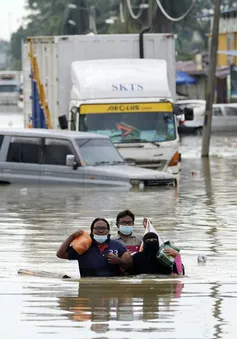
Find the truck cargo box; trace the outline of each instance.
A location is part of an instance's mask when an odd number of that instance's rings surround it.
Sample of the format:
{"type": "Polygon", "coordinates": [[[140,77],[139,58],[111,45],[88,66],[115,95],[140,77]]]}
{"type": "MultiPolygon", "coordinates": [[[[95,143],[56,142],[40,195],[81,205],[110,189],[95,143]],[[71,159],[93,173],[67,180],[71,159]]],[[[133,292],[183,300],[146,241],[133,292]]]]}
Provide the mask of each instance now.
{"type": "MultiPolygon", "coordinates": [[[[62,115],[68,115],[69,111],[70,92],[72,87],[71,78],[71,65],[73,61],[104,59],[119,59],[140,58],[139,41],[139,34],[127,34],[121,35],[117,35],[87,35],[34,37],[30,38],[25,42],[23,50],[24,94],[24,103],[25,125],[27,126],[30,121],[32,114],[32,84],[31,73],[32,67],[29,55],[31,45],[39,70],[39,78],[44,88],[46,100],[48,105],[53,128],[59,128],[58,121],[58,117],[62,115]]],[[[174,101],[176,92],[175,85],[176,74],[175,63],[175,54],[174,39],[172,35],[168,34],[144,34],[144,58],[166,60],[167,64],[169,86],[174,101]]]]}

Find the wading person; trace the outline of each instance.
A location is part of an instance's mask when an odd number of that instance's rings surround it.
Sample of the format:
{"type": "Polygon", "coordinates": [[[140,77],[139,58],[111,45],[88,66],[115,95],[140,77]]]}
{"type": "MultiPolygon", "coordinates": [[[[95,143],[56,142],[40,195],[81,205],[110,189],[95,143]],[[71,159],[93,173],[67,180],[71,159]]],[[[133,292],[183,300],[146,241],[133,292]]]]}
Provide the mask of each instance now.
{"type": "Polygon", "coordinates": [[[96,218],[91,225],[91,234],[90,234],[92,241],[90,248],[84,253],[80,255],[75,251],[71,245],[74,239],[83,234],[83,231],[74,232],[63,242],[57,252],[57,257],[63,259],[74,260],[78,261],[81,277],[100,277],[117,276],[121,275],[121,269],[128,268],[131,264],[131,257],[124,245],[117,241],[110,239],[110,233],[109,235],[110,227],[108,221],[102,218],[96,218]]]}
{"type": "Polygon", "coordinates": [[[135,217],[133,213],[129,210],[127,210],[120,212],[117,216],[116,220],[116,224],[118,228],[118,235],[116,239],[117,240],[125,246],[131,253],[138,252],[142,241],[142,237],[138,237],[138,236],[133,234],[134,228],[135,217]]]}
{"type": "Polygon", "coordinates": [[[174,258],[175,259],[172,268],[170,265],[166,265],[160,262],[157,258],[157,254],[160,248],[158,236],[157,234],[152,232],[148,232],[143,238],[143,252],[135,253],[132,257],[132,262],[131,266],[130,273],[135,275],[144,274],[153,274],[168,275],[173,273],[181,275],[184,274],[184,268],[182,264],[181,259],[179,252],[172,248],[165,248],[164,251],[165,254],[174,258]]]}

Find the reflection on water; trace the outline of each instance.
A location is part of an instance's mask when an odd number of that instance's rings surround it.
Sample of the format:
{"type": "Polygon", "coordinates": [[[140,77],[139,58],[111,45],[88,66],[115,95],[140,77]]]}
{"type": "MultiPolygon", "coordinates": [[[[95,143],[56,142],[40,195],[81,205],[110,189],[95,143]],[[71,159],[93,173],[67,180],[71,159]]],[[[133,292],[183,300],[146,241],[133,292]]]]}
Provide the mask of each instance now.
{"type": "Polygon", "coordinates": [[[67,316],[74,321],[85,321],[90,320],[94,326],[94,322],[124,321],[131,321],[138,320],[145,321],[159,318],[160,314],[159,309],[161,305],[166,306],[168,311],[172,299],[180,297],[182,289],[184,285],[180,282],[174,283],[167,282],[167,283],[154,286],[153,284],[143,286],[139,285],[124,284],[122,285],[98,285],[95,283],[88,286],[78,286],[78,296],[67,297],[59,297],[58,302],[60,309],[72,312],[67,316]]]}
{"type": "MultiPolygon", "coordinates": [[[[234,338],[237,329],[233,309],[236,303],[236,284],[223,283],[203,284],[197,284],[168,283],[153,286],[125,285],[112,286],[92,284],[88,286],[75,283],[61,283],[57,281],[44,281],[24,279],[8,285],[8,291],[5,296],[1,298],[1,314],[1,320],[8,320],[11,313],[11,320],[16,325],[11,327],[6,326],[4,338],[18,338],[19,327],[24,334],[24,338],[55,338],[64,338],[69,336],[73,339],[78,337],[87,338],[145,338],[154,339],[158,337],[174,339],[179,338],[234,338]]],[[[1,288],[6,290],[6,286],[2,283],[1,288]]]]}
{"type": "Polygon", "coordinates": [[[237,290],[237,239],[236,235],[237,175],[236,145],[233,143],[234,137],[214,137],[211,152],[216,155],[202,161],[197,154],[200,150],[200,139],[194,138],[183,139],[182,153],[183,157],[180,185],[176,190],[153,190],[142,192],[96,189],[56,187],[24,187],[18,186],[0,187],[0,250],[1,254],[0,277],[0,302],[1,332],[4,339],[17,339],[20,333],[25,339],[52,338],[119,338],[167,338],[172,339],[235,338],[237,333],[235,313],[237,290]],[[151,281],[147,284],[100,284],[93,282],[89,284],[39,278],[30,276],[16,276],[19,268],[47,271],[77,276],[77,264],[56,258],[55,253],[59,245],[66,236],[78,228],[89,228],[91,221],[98,216],[106,217],[111,222],[112,234],[117,234],[115,219],[117,212],[129,207],[136,215],[136,233],[143,234],[142,221],[143,216],[150,216],[161,236],[165,240],[171,240],[180,247],[187,275],[184,279],[156,284],[151,281]],[[196,258],[199,254],[207,256],[207,263],[198,263],[196,258]],[[222,154],[220,144],[224,144],[222,154]]]}

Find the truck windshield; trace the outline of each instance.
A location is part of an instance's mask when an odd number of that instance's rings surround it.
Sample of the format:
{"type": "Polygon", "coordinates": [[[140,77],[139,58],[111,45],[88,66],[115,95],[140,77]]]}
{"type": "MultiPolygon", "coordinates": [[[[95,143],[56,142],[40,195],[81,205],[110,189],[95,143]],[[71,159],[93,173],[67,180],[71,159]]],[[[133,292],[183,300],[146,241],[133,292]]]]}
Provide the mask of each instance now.
{"type": "Polygon", "coordinates": [[[11,84],[7,85],[1,85],[0,83],[0,93],[10,93],[8,92],[12,93],[17,92],[18,88],[16,85],[9,85],[11,84]]]}
{"type": "Polygon", "coordinates": [[[89,139],[76,139],[76,142],[79,148],[81,156],[86,165],[90,166],[105,165],[109,165],[124,164],[124,161],[115,147],[109,139],[93,139],[87,138],[89,139]]]}
{"type": "Polygon", "coordinates": [[[169,112],[163,111],[141,112],[131,111],[104,113],[97,112],[85,114],[86,113],[80,114],[79,125],[79,130],[94,133],[104,134],[110,137],[113,143],[128,143],[145,142],[143,143],[152,142],[160,142],[174,140],[176,139],[175,117],[173,112],[167,111],[169,112]]]}

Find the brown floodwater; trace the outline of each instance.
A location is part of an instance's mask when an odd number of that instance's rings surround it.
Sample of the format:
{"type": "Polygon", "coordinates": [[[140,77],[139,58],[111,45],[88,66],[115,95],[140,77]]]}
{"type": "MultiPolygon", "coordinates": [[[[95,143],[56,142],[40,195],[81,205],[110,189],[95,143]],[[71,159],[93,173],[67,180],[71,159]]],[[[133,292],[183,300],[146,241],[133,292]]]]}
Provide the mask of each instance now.
{"type": "Polygon", "coordinates": [[[77,338],[151,339],[160,338],[169,339],[236,338],[237,334],[236,309],[237,299],[237,136],[213,136],[209,160],[200,160],[200,137],[187,137],[182,140],[182,168],[180,176],[180,186],[176,189],[163,189],[143,191],[126,191],[110,189],[104,190],[98,188],[26,187],[16,186],[0,187],[0,300],[1,338],[6,339],[31,338],[54,339],[77,338]],[[125,281],[107,281],[72,282],[56,279],[17,275],[20,268],[66,274],[76,277],[78,273],[77,263],[60,260],[55,255],[57,248],[67,235],[79,228],[87,229],[94,218],[99,216],[107,218],[111,222],[112,234],[116,234],[115,218],[117,213],[126,208],[131,209],[136,215],[136,229],[138,234],[142,234],[142,218],[146,216],[151,217],[154,225],[164,240],[170,240],[180,248],[186,271],[186,277],[174,280],[160,281],[151,277],[139,277],[125,281]],[[206,257],[206,263],[198,263],[197,258],[200,254],[206,257]]]}

